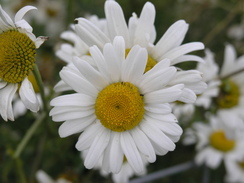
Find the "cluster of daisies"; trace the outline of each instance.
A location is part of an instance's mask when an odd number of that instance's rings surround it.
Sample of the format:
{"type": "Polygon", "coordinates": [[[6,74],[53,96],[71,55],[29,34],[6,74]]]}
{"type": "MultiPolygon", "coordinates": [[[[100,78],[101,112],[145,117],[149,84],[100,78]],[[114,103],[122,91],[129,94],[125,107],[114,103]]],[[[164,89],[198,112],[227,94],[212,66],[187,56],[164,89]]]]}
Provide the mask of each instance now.
{"type": "MultiPolygon", "coordinates": [[[[204,45],[200,42],[182,43],[188,30],[188,25],[183,19],[172,24],[155,44],[155,40],[157,36],[154,25],[155,15],[155,8],[152,3],[146,2],[139,16],[133,13],[127,24],[120,6],[116,1],[108,0],[105,3],[105,19],[99,19],[95,16],[76,19],[70,30],[62,33],[61,37],[70,42],[62,44],[56,55],[68,64],[59,72],[61,80],[55,85],[54,91],[60,95],[49,101],[52,108],[49,114],[54,122],[63,122],[58,131],[61,138],[76,134],[80,134],[75,147],[79,151],[87,169],[99,169],[104,176],[111,174],[115,183],[127,182],[131,176],[145,174],[147,165],[156,161],[156,155],[162,156],[169,152],[175,150],[176,145],[183,133],[182,127],[189,126],[184,132],[183,144],[196,144],[196,156],[195,160],[197,164],[205,164],[211,168],[217,168],[224,161],[227,172],[226,180],[233,181],[243,180],[244,176],[244,146],[243,139],[244,125],[243,120],[244,98],[244,56],[237,59],[234,49],[231,45],[227,45],[221,70],[214,59],[213,53],[206,49],[204,58],[190,53],[204,49],[204,45]],[[199,107],[204,111],[204,120],[198,122],[192,121],[195,112],[199,107]],[[188,61],[197,62],[196,69],[185,70],[179,66],[188,61]]],[[[36,69],[35,62],[36,49],[48,38],[44,37],[36,38],[32,33],[32,28],[23,18],[26,12],[35,8],[31,6],[25,6],[15,15],[14,22],[0,6],[0,79],[0,114],[4,120],[14,120],[14,113],[12,102],[15,97],[19,97],[26,108],[34,112],[38,111],[41,105],[38,99],[34,85],[33,73],[36,69]]],[[[40,182],[44,180],[52,182],[51,178],[40,170],[37,175],[40,182]]]]}

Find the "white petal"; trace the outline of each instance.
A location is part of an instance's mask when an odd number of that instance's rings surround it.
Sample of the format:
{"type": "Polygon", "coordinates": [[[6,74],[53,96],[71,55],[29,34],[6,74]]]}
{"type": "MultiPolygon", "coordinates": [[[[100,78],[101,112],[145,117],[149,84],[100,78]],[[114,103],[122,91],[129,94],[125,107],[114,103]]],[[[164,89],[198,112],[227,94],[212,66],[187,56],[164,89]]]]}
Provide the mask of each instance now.
{"type": "Polygon", "coordinates": [[[70,94],[57,97],[53,99],[50,103],[51,106],[90,106],[95,104],[95,98],[92,97],[84,94],[76,93],[74,94],[70,94]]]}
{"type": "Polygon", "coordinates": [[[55,107],[51,110],[49,115],[52,116],[52,120],[55,121],[62,121],[75,119],[82,118],[88,116],[95,113],[93,107],[87,108],[89,107],[84,108],[80,107],[73,107],[67,106],[69,107],[55,107]]]}
{"type": "Polygon", "coordinates": [[[105,129],[107,128],[102,128],[99,132],[98,134],[93,134],[96,136],[90,147],[87,155],[84,162],[85,167],[89,169],[93,168],[97,163],[99,159],[103,153],[109,142],[110,136],[110,130],[105,129]]]}
{"type": "Polygon", "coordinates": [[[8,85],[1,89],[0,90],[0,113],[2,117],[6,122],[8,119],[13,121],[14,119],[12,105],[12,101],[15,93],[16,93],[18,86],[17,84],[6,84],[8,85]]]}
{"type": "Polygon", "coordinates": [[[36,48],[39,48],[44,42],[48,40],[48,37],[42,36],[38,36],[40,37],[36,37],[38,38],[34,41],[35,43],[36,48]]]}
{"type": "Polygon", "coordinates": [[[121,70],[120,72],[121,66],[120,68],[121,61],[116,54],[116,53],[112,44],[108,43],[109,44],[105,44],[103,51],[104,59],[106,60],[108,68],[110,80],[114,83],[119,81],[120,80],[120,76],[121,70]]]}
{"type": "Polygon", "coordinates": [[[182,90],[182,94],[181,96],[178,100],[185,103],[195,103],[195,102],[197,98],[196,94],[191,90],[187,88],[185,88],[182,90]]]}
{"type": "Polygon", "coordinates": [[[162,58],[164,54],[172,49],[173,49],[181,44],[183,40],[188,29],[188,24],[183,20],[179,20],[169,27],[169,28],[166,32],[158,42],[155,47],[154,51],[153,52],[154,57],[156,60],[160,60],[161,56],[162,58]]]}
{"type": "Polygon", "coordinates": [[[89,82],[85,79],[81,77],[75,73],[70,70],[64,69],[63,68],[60,72],[60,76],[62,79],[63,80],[77,92],[79,93],[83,93],[90,96],[95,97],[97,96],[98,90],[89,82]]]}
{"type": "Polygon", "coordinates": [[[134,83],[143,75],[145,68],[147,60],[148,55],[146,49],[144,48],[142,48],[137,45],[132,48],[127,56],[125,61],[124,61],[122,66],[121,77],[122,81],[128,81],[134,83]]]}
{"type": "Polygon", "coordinates": [[[168,103],[163,103],[165,104],[148,104],[144,106],[144,109],[148,111],[148,112],[155,113],[163,114],[167,114],[172,112],[172,108],[171,107],[168,103]]]}
{"type": "Polygon", "coordinates": [[[13,28],[14,27],[15,27],[14,23],[7,13],[2,9],[1,5],[0,4],[0,19],[2,19],[5,25],[6,22],[7,24],[6,25],[13,28]]]}
{"type": "Polygon", "coordinates": [[[73,134],[78,133],[82,131],[93,122],[95,121],[96,117],[95,115],[91,115],[86,117],[77,119],[65,121],[59,128],[59,134],[61,138],[69,136],[73,134]]]}
{"type": "Polygon", "coordinates": [[[135,143],[133,139],[128,131],[125,131],[121,133],[121,146],[128,162],[134,170],[136,172],[142,172],[143,170],[143,165],[144,167],[142,160],[135,143]]]}
{"type": "Polygon", "coordinates": [[[88,63],[85,61],[77,57],[74,57],[73,63],[79,70],[86,79],[99,90],[101,90],[110,83],[105,79],[101,73],[100,73],[93,67],[88,63]]]}
{"type": "Polygon", "coordinates": [[[143,47],[147,47],[151,39],[151,33],[154,28],[155,12],[155,8],[153,4],[149,2],[146,2],[144,6],[140,15],[140,17],[138,21],[136,30],[134,35],[135,35],[133,44],[137,44],[143,47]]]}
{"type": "Polygon", "coordinates": [[[119,172],[121,169],[123,163],[124,157],[124,155],[121,147],[120,140],[120,133],[118,132],[114,132],[114,135],[111,140],[111,146],[110,155],[110,159],[109,164],[110,162],[110,168],[112,173],[119,173],[119,172]]]}
{"type": "Polygon", "coordinates": [[[103,129],[105,128],[99,123],[101,122],[97,121],[88,127],[86,129],[79,137],[78,141],[75,146],[77,150],[82,151],[88,149],[91,145],[95,138],[98,133],[101,132],[102,128],[103,129]]]}
{"type": "MultiPolygon", "coordinates": [[[[146,75],[143,76],[144,79],[141,82],[139,86],[140,86],[142,94],[144,94],[157,90],[161,89],[169,83],[174,77],[176,72],[176,68],[174,67],[169,67],[167,68],[161,69],[161,70],[157,72],[153,72],[154,71],[152,67],[151,71],[152,70],[152,72],[150,72],[150,76],[149,73],[146,77],[146,75]]],[[[160,65],[160,62],[154,66],[160,65]]]]}
{"type": "MultiPolygon", "coordinates": [[[[113,40],[115,36],[123,36],[125,40],[125,43],[128,44],[129,42],[129,34],[128,29],[124,16],[123,12],[120,6],[117,2],[113,1],[106,1],[105,4],[105,11],[108,28],[110,39],[113,40]]],[[[126,48],[128,48],[128,45],[126,45],[126,48]]]]}
{"type": "Polygon", "coordinates": [[[57,92],[61,92],[71,90],[73,89],[67,84],[63,81],[62,80],[58,82],[54,87],[54,91],[57,92]]]}
{"type": "Polygon", "coordinates": [[[190,42],[192,43],[187,43],[173,49],[168,52],[161,57],[160,56],[160,60],[166,58],[170,58],[168,59],[173,60],[183,55],[193,51],[200,50],[204,49],[204,45],[202,43],[198,42],[190,42]]]}
{"type": "Polygon", "coordinates": [[[167,150],[169,151],[173,151],[175,149],[175,145],[169,137],[163,132],[159,129],[151,124],[150,121],[146,121],[142,123],[140,123],[140,127],[143,132],[147,135],[149,139],[162,148],[167,150]]]}
{"type": "Polygon", "coordinates": [[[148,93],[144,95],[144,102],[147,103],[167,103],[175,101],[179,99],[179,98],[182,94],[182,90],[184,86],[183,84],[179,84],[168,88],[166,88],[159,90],[148,93]]]}
{"type": "Polygon", "coordinates": [[[22,82],[20,87],[19,92],[20,97],[27,109],[29,109],[33,112],[37,112],[39,109],[39,103],[36,96],[35,92],[31,83],[28,79],[27,76],[22,82]]]}
{"type": "Polygon", "coordinates": [[[107,36],[96,26],[92,23],[86,19],[84,18],[79,18],[75,20],[79,21],[78,22],[78,24],[75,24],[75,30],[78,35],[88,46],[93,46],[95,45],[98,46],[101,50],[106,42],[107,43],[111,42],[107,36]]]}
{"type": "Polygon", "coordinates": [[[179,57],[173,60],[172,60],[171,64],[173,65],[184,62],[189,61],[196,61],[200,63],[205,63],[204,59],[198,56],[192,55],[183,55],[179,57]]]}
{"type": "Polygon", "coordinates": [[[138,128],[134,128],[134,129],[130,131],[131,134],[139,151],[146,156],[147,159],[150,163],[155,162],[156,158],[156,155],[152,145],[147,136],[138,128]]]}
{"type": "Polygon", "coordinates": [[[34,9],[38,9],[36,7],[32,6],[26,6],[22,8],[16,13],[14,20],[14,22],[16,22],[20,21],[27,12],[34,9]]]}

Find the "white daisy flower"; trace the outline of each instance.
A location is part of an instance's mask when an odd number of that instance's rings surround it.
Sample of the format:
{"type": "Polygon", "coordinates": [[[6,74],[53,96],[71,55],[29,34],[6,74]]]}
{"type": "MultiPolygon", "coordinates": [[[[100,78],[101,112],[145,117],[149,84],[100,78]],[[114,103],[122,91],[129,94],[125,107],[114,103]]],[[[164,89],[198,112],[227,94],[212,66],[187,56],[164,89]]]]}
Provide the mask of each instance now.
{"type": "MultiPolygon", "coordinates": [[[[194,51],[204,49],[204,45],[199,42],[188,43],[181,45],[188,29],[188,25],[184,20],[180,20],[173,24],[166,32],[156,44],[154,44],[156,33],[154,25],[155,15],[155,8],[153,4],[149,2],[145,3],[139,18],[134,12],[127,26],[124,16],[123,11],[117,2],[111,0],[105,1],[105,11],[108,33],[104,32],[98,27],[90,21],[84,18],[79,18],[75,19],[79,22],[75,25],[75,30],[78,36],[89,46],[97,45],[100,50],[102,50],[105,44],[109,42],[111,43],[115,36],[124,36],[126,47],[126,52],[127,54],[134,45],[139,45],[142,47],[147,49],[148,53],[148,61],[146,71],[150,70],[154,66],[163,59],[167,58],[171,60],[171,65],[187,61],[196,61],[203,62],[202,58],[187,53],[194,51]]],[[[178,100],[189,103],[194,103],[196,99],[196,94],[200,94],[206,87],[206,83],[202,82],[201,72],[195,71],[183,71],[177,72],[174,80],[172,80],[172,85],[183,83],[185,84],[182,97],[178,100]]]]}
{"type": "Polygon", "coordinates": [[[36,113],[39,109],[39,105],[35,94],[32,85],[28,79],[28,76],[31,72],[35,63],[36,48],[38,48],[46,39],[46,37],[40,37],[36,38],[32,31],[32,27],[22,18],[28,11],[36,8],[32,6],[26,6],[21,9],[17,12],[13,21],[0,5],[0,67],[0,113],[2,117],[5,121],[10,120],[14,120],[14,117],[12,107],[12,101],[15,93],[18,92],[21,99],[27,108],[36,113]]]}
{"type": "MultiPolygon", "coordinates": [[[[226,124],[231,122],[219,115],[217,116],[211,116],[209,120],[210,124],[202,123],[194,123],[193,128],[197,137],[197,144],[196,148],[197,150],[197,154],[195,160],[198,165],[205,163],[208,167],[213,168],[217,168],[223,160],[225,160],[231,156],[235,156],[240,157],[243,153],[243,149],[244,145],[243,140],[244,136],[243,135],[243,130],[240,130],[238,126],[235,128],[231,128],[226,124]]],[[[189,143],[189,136],[188,141],[189,143]]]]}
{"type": "Polygon", "coordinates": [[[36,178],[38,183],[72,183],[72,182],[66,179],[61,177],[56,180],[52,179],[47,173],[42,170],[38,170],[36,173],[36,178]]]}
{"type": "Polygon", "coordinates": [[[220,72],[220,76],[222,80],[222,81],[217,99],[217,103],[219,110],[220,113],[225,113],[225,115],[228,111],[230,114],[229,116],[233,116],[234,113],[244,118],[244,112],[243,114],[244,106],[244,55],[238,58],[236,57],[236,53],[234,48],[231,44],[227,44],[225,48],[225,52],[223,65],[220,72]]]}
{"type": "Polygon", "coordinates": [[[60,75],[63,81],[69,85],[76,93],[68,95],[60,96],[52,100],[50,104],[55,107],[49,112],[53,120],[58,122],[65,121],[59,128],[59,133],[62,138],[77,133],[81,133],[78,141],[75,146],[79,151],[88,150],[88,154],[85,159],[84,163],[85,167],[89,169],[94,167],[100,158],[103,154],[103,167],[107,172],[118,173],[121,169],[124,157],[124,155],[135,172],[142,172],[144,167],[141,155],[146,156],[148,162],[154,162],[156,159],[156,154],[163,155],[175,149],[174,142],[178,141],[182,133],[182,129],[178,126],[176,117],[171,113],[171,109],[168,103],[176,100],[181,97],[184,84],[179,84],[172,86],[167,85],[174,77],[176,73],[176,68],[171,66],[169,60],[165,59],[157,64],[150,70],[144,74],[148,56],[146,49],[137,45],[131,48],[131,50],[126,57],[125,50],[125,45],[123,37],[116,37],[113,43],[106,43],[102,54],[96,45],[89,49],[92,58],[96,64],[96,68],[92,67],[89,63],[75,56],[73,63],[76,70],[71,67],[65,67],[61,70],[60,75]]]}

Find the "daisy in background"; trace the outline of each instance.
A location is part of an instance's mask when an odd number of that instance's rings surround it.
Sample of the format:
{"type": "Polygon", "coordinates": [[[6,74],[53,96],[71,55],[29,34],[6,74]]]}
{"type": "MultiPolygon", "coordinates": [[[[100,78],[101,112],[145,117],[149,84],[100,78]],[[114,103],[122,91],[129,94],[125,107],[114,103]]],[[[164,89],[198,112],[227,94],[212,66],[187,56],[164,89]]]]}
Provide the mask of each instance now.
{"type": "MultiPolygon", "coordinates": [[[[199,165],[205,164],[209,167],[214,169],[218,167],[222,161],[226,161],[230,157],[234,156],[237,158],[243,156],[243,152],[244,144],[243,140],[244,138],[244,130],[243,126],[241,127],[237,126],[234,128],[230,128],[229,124],[230,122],[228,118],[224,118],[220,114],[216,116],[211,116],[208,123],[197,122],[193,124],[192,129],[186,131],[186,139],[184,140],[185,144],[196,143],[197,154],[195,158],[195,162],[199,165]]],[[[226,168],[230,165],[225,163],[226,168]]]]}
{"type": "Polygon", "coordinates": [[[50,104],[55,107],[50,111],[53,121],[59,122],[66,121],[59,127],[59,136],[64,137],[77,133],[81,133],[75,147],[80,151],[88,150],[88,154],[85,158],[84,163],[85,167],[89,169],[94,168],[102,156],[102,166],[105,172],[120,173],[124,156],[135,172],[142,172],[144,167],[142,156],[145,156],[148,162],[154,162],[156,159],[156,155],[165,155],[168,151],[172,151],[176,148],[174,142],[178,141],[183,131],[177,123],[177,120],[171,112],[171,108],[169,103],[177,100],[181,97],[184,84],[168,85],[175,76],[176,72],[176,68],[170,65],[170,59],[165,59],[154,66],[152,69],[145,73],[145,68],[147,64],[148,55],[147,50],[137,45],[132,47],[126,57],[125,50],[125,43],[123,37],[115,37],[113,43],[106,43],[102,53],[97,46],[89,47],[89,52],[97,67],[91,66],[86,60],[75,57],[73,61],[73,66],[77,68],[65,67],[60,72],[61,79],[75,91],[75,94],[64,95],[53,99],[50,104]]]}
{"type": "Polygon", "coordinates": [[[0,22],[1,20],[0,29],[0,84],[0,113],[2,117],[5,121],[10,120],[14,120],[12,105],[12,101],[14,96],[16,92],[19,94],[21,99],[26,107],[27,108],[36,113],[39,109],[39,104],[33,88],[31,83],[28,78],[28,75],[32,72],[35,61],[36,49],[48,38],[44,37],[36,37],[32,32],[32,27],[22,18],[28,11],[36,8],[32,6],[26,6],[19,10],[16,14],[13,21],[0,5],[0,22]]]}
{"type": "Polygon", "coordinates": [[[220,74],[221,84],[219,87],[219,91],[218,95],[216,99],[216,103],[218,108],[218,113],[223,113],[222,116],[226,116],[223,118],[228,118],[230,122],[229,125],[234,126],[232,127],[243,125],[243,122],[239,123],[236,122],[240,122],[240,120],[236,120],[236,115],[240,116],[243,120],[244,118],[244,112],[243,114],[244,108],[244,55],[238,58],[237,58],[235,50],[233,46],[229,44],[228,43],[225,47],[224,59],[222,67],[220,71],[220,74]]]}
{"type": "MultiPolygon", "coordinates": [[[[105,44],[112,42],[115,36],[122,36],[125,41],[125,53],[128,54],[134,45],[139,45],[142,47],[147,49],[148,53],[148,59],[145,73],[162,60],[166,58],[170,59],[170,64],[173,65],[187,61],[196,61],[203,62],[202,58],[187,53],[194,51],[204,49],[204,45],[199,42],[188,43],[181,45],[188,29],[188,25],[184,20],[180,20],[174,23],[166,32],[156,44],[154,44],[156,33],[154,25],[155,15],[155,9],[154,5],[148,2],[145,4],[139,18],[134,12],[127,25],[126,20],[125,22],[123,11],[117,2],[110,0],[105,2],[105,17],[107,29],[103,30],[91,21],[85,18],[76,18],[77,24],[75,24],[75,32],[88,47],[95,45],[102,51],[105,44]]],[[[179,100],[188,103],[194,103],[196,99],[196,94],[202,93],[206,87],[206,83],[202,82],[202,77],[199,71],[194,70],[184,71],[182,70],[177,72],[174,78],[169,85],[184,83],[185,87],[182,95],[179,100]]],[[[65,90],[67,86],[59,86],[54,89],[61,91],[65,90]]]]}

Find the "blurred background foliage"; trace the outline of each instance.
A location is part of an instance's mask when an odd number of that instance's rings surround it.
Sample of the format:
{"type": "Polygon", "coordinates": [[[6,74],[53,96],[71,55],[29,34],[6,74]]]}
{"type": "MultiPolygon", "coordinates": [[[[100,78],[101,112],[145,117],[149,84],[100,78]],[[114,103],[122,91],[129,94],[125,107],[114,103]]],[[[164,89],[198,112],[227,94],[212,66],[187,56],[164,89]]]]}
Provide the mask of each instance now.
{"type": "MultiPolygon", "coordinates": [[[[112,182],[110,177],[106,178],[100,176],[99,172],[95,170],[88,170],[83,167],[83,163],[80,157],[80,153],[75,149],[75,144],[79,135],[73,135],[66,138],[60,138],[58,134],[58,128],[60,124],[53,122],[50,118],[43,122],[28,143],[20,157],[17,161],[13,160],[12,156],[22,138],[37,116],[29,111],[25,115],[18,118],[13,122],[5,122],[1,119],[0,128],[0,182],[5,183],[9,183],[20,182],[22,173],[26,175],[27,182],[36,182],[35,177],[35,171],[42,169],[55,179],[60,176],[67,177],[75,183],[83,183],[95,182],[108,183],[112,182]]],[[[156,18],[155,23],[157,34],[157,40],[162,36],[169,26],[179,19],[183,19],[190,25],[184,43],[198,41],[204,42],[205,46],[214,52],[216,61],[221,65],[223,57],[225,44],[230,43],[235,46],[238,55],[244,55],[244,36],[239,39],[228,36],[228,31],[234,26],[244,24],[244,0],[152,0],[151,2],[155,5],[156,11],[156,18]]],[[[41,14],[37,11],[28,13],[27,19],[33,27],[36,36],[48,36],[49,40],[37,51],[37,62],[45,84],[52,89],[59,79],[59,72],[65,63],[55,56],[55,52],[64,41],[60,37],[60,33],[69,29],[70,24],[78,17],[96,14],[99,18],[104,18],[104,0],[26,0],[22,1],[8,0],[0,0],[3,9],[13,16],[17,10],[26,5],[33,5],[43,12],[41,14]]],[[[208,170],[203,167],[196,167],[183,172],[154,181],[156,183],[180,182],[197,183],[207,181],[206,176],[212,177],[208,182],[223,183],[224,168],[220,168],[216,170],[208,170]]],[[[193,160],[195,152],[193,146],[183,146],[179,140],[175,152],[169,152],[166,156],[158,157],[156,162],[148,166],[148,173],[150,173],[182,163],[193,160]]],[[[123,9],[127,21],[134,11],[139,16],[142,8],[146,1],[144,0],[117,0],[123,9]]],[[[204,57],[204,51],[200,51],[195,53],[204,57]]]]}

